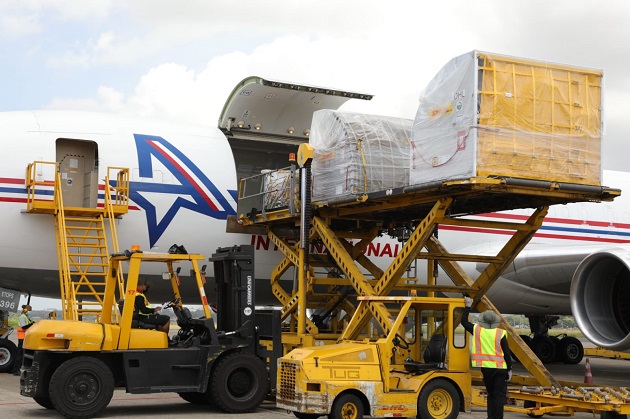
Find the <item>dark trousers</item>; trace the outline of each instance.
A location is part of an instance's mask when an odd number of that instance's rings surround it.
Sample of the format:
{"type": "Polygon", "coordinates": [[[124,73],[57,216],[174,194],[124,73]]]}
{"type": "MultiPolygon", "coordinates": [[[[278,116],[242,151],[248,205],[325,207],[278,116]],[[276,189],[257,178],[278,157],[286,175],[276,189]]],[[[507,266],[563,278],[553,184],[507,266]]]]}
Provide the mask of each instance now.
{"type": "Polygon", "coordinates": [[[22,364],[23,356],[23,343],[24,339],[18,339],[18,343],[17,347],[16,356],[13,366],[12,372],[15,373],[19,372],[22,364]]]}
{"type": "Polygon", "coordinates": [[[504,405],[506,401],[507,393],[507,388],[508,374],[507,369],[481,368],[484,383],[488,393],[487,404],[487,415],[488,419],[502,419],[504,412],[504,405]]]}

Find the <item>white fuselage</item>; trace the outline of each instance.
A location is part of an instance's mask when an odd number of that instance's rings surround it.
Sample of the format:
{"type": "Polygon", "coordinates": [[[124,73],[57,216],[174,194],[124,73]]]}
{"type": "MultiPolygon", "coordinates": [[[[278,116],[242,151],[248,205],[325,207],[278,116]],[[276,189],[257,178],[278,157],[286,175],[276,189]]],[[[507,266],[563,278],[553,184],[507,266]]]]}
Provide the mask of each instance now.
{"type": "MultiPolygon", "coordinates": [[[[60,141],[71,140],[96,143],[96,156],[89,156],[88,166],[95,163],[98,167],[98,181],[102,186],[107,166],[128,167],[131,175],[130,212],[116,222],[121,250],[136,245],[147,251],[166,251],[173,244],[183,244],[189,251],[209,256],[219,247],[241,244],[254,244],[256,248],[256,277],[266,279],[282,256],[266,237],[226,233],[226,216],[236,213],[237,165],[225,135],[216,128],[196,127],[118,117],[112,115],[76,112],[41,111],[0,113],[0,123],[4,156],[0,171],[0,212],[4,233],[0,238],[0,287],[51,297],[59,296],[53,216],[26,214],[25,168],[32,161],[59,161],[60,141]]],[[[544,224],[526,249],[487,295],[501,311],[514,313],[557,314],[570,313],[569,290],[572,275],[581,258],[574,257],[608,247],[625,246],[630,242],[630,213],[627,209],[626,200],[623,196],[610,203],[583,203],[552,207],[544,224]]],[[[495,254],[509,237],[498,231],[445,226],[440,229],[440,239],[450,251],[475,254],[495,254]]],[[[403,245],[393,239],[383,238],[373,242],[366,254],[381,267],[386,267],[403,245]]],[[[622,172],[604,172],[604,184],[620,189],[630,182],[630,174],[622,172]]],[[[519,210],[500,214],[484,214],[480,218],[524,219],[531,211],[519,210]]],[[[468,263],[465,268],[473,279],[479,274],[480,267],[468,263]]],[[[70,171],[61,177],[67,180],[80,175],[70,171]]],[[[42,178],[52,179],[52,173],[40,173],[42,178]]],[[[76,180],[66,186],[71,189],[80,183],[76,180]]],[[[292,279],[293,271],[288,271],[284,278],[292,279]]],[[[450,281],[443,273],[439,281],[450,281]]],[[[98,202],[102,203],[103,197],[100,189],[98,202]]],[[[416,275],[424,275],[421,267],[416,275]]],[[[43,195],[39,199],[52,199],[43,195]]]]}

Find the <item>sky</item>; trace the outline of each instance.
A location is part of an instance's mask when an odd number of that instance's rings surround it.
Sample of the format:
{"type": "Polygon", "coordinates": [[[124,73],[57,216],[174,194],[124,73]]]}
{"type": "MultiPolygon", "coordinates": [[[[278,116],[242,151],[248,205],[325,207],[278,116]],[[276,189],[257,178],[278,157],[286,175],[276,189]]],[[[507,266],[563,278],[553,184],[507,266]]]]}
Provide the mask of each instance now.
{"type": "Polygon", "coordinates": [[[252,74],[271,79],[373,94],[373,101],[349,101],[342,109],[373,114],[414,118],[420,92],[448,60],[475,49],[506,55],[604,70],[604,122],[603,165],[605,169],[625,170],[630,147],[625,135],[630,129],[626,108],[630,102],[630,1],[624,0],[476,0],[423,1],[323,0],[242,0],[236,1],[204,0],[95,0],[83,1],[51,0],[0,0],[0,111],[53,109],[106,111],[126,115],[156,118],[215,127],[223,104],[236,83],[252,74]]]}

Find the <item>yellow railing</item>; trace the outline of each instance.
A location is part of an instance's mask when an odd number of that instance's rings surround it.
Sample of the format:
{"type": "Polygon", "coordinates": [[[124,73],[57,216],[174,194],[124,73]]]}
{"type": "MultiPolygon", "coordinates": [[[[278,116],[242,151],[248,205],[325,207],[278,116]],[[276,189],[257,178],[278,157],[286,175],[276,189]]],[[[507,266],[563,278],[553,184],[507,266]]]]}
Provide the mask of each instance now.
{"type": "Polygon", "coordinates": [[[27,212],[35,212],[42,209],[50,210],[54,210],[55,204],[55,199],[47,200],[36,197],[37,192],[45,188],[55,187],[56,178],[58,175],[58,163],[54,162],[38,161],[28,164],[26,171],[25,184],[27,192],[27,212]],[[52,178],[46,179],[45,173],[52,178]]]}
{"type": "MultiPolygon", "coordinates": [[[[76,319],[84,315],[96,315],[98,321],[104,309],[111,310],[117,315],[117,307],[107,308],[103,307],[103,292],[97,291],[95,287],[102,285],[88,279],[93,272],[100,277],[100,271],[90,271],[90,267],[102,266],[104,262],[97,259],[109,259],[110,249],[115,253],[119,252],[119,247],[115,219],[128,212],[130,180],[128,168],[108,167],[105,180],[104,191],[103,208],[83,208],[71,207],[65,208],[62,191],[62,181],[57,162],[36,161],[27,165],[25,181],[27,192],[27,213],[51,214],[55,216],[55,230],[57,245],[58,266],[63,315],[65,319],[76,319]],[[89,248],[94,250],[94,245],[101,250],[86,253],[87,261],[81,261],[82,247],[92,240],[97,240],[97,243],[90,243],[89,248]],[[106,234],[104,217],[109,219],[109,235],[106,234]],[[103,232],[94,234],[88,233],[76,233],[82,230],[103,232]],[[99,309],[86,309],[83,305],[93,306],[100,305],[99,309]],[[89,296],[90,301],[77,301],[84,296],[89,296]],[[82,227],[81,220],[76,218],[85,218],[86,225],[82,227]],[[71,217],[75,225],[66,223],[71,217]],[[71,253],[71,249],[78,248],[78,252],[71,253]],[[47,194],[52,194],[51,199],[47,199],[47,194]],[[74,281],[73,274],[77,277],[74,281]]],[[[122,272],[117,272],[117,288],[119,296],[124,296],[124,280],[122,272]]],[[[104,284],[108,269],[104,268],[102,274],[104,284]]]]}
{"type": "MultiPolygon", "coordinates": [[[[112,167],[108,167],[108,173],[105,181],[104,206],[109,223],[112,247],[112,253],[116,253],[120,252],[115,221],[114,205],[128,209],[129,183],[129,170],[126,168],[112,167]],[[115,186],[111,186],[111,173],[116,170],[116,182],[115,186]]],[[[124,298],[124,278],[121,270],[117,270],[117,280],[118,298],[124,298]]],[[[121,317],[117,305],[114,303],[113,312],[117,319],[121,317]]],[[[114,298],[114,302],[118,300],[114,298]]]]}
{"type": "Polygon", "coordinates": [[[57,171],[55,177],[54,198],[54,202],[56,210],[55,219],[55,231],[57,243],[58,263],[61,300],[64,319],[73,319],[77,317],[77,313],[76,300],[74,290],[71,284],[69,258],[66,234],[66,223],[63,202],[60,174],[57,171]]]}

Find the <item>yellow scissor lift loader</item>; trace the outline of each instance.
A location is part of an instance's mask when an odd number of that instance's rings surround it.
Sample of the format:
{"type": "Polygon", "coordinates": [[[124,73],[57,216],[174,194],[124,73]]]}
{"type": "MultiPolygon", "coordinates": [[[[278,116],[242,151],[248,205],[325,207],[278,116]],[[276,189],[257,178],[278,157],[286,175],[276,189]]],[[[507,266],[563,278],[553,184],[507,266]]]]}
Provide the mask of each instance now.
{"type": "MultiPolygon", "coordinates": [[[[229,225],[228,231],[266,234],[285,256],[271,274],[271,287],[281,305],[285,328],[282,335],[285,351],[300,348],[282,358],[278,381],[278,403],[301,417],[316,417],[324,413],[337,418],[343,409],[356,413],[355,401],[360,400],[365,414],[413,416],[420,410],[433,417],[455,417],[459,411],[469,410],[472,400],[465,385],[459,385],[462,374],[471,374],[467,365],[465,373],[454,366],[461,365],[461,353],[447,345],[446,369],[441,372],[461,396],[456,400],[451,393],[438,385],[421,401],[419,396],[432,379],[405,388],[404,380],[390,380],[391,373],[405,371],[405,361],[409,358],[420,361],[434,334],[447,334],[459,321],[454,306],[443,310],[450,322],[435,322],[428,317],[411,342],[407,340],[406,324],[399,316],[403,303],[384,300],[397,295],[427,295],[430,301],[436,291],[471,295],[478,310],[496,309],[484,295],[541,226],[550,205],[583,202],[611,201],[621,193],[616,189],[504,177],[481,177],[432,183],[361,195],[337,201],[310,202],[312,147],[303,143],[289,168],[281,169],[283,183],[252,194],[245,178],[239,187],[238,219],[229,225]],[[495,256],[485,256],[450,253],[436,235],[440,225],[501,230],[512,236],[495,256]],[[339,362],[343,357],[344,346],[321,346],[339,341],[362,342],[380,347],[369,349],[383,367],[379,370],[371,368],[370,379],[347,382],[351,370],[361,371],[368,358],[354,357],[352,366],[339,362]],[[380,270],[363,253],[383,231],[404,238],[404,243],[386,269],[380,270]],[[525,223],[476,220],[462,216],[520,208],[534,208],[525,223]],[[321,359],[333,360],[327,386],[310,380],[299,360],[307,357],[317,369],[321,359]],[[375,405],[380,392],[389,392],[408,398],[404,406],[387,411],[375,405]],[[427,279],[407,277],[408,268],[417,259],[427,259],[427,279]],[[476,279],[470,278],[459,262],[483,263],[487,266],[476,279]],[[449,286],[437,285],[433,277],[438,263],[455,284],[449,286]],[[296,276],[291,292],[281,286],[281,277],[295,266],[296,276]],[[327,392],[338,375],[346,378],[346,389],[327,392]],[[321,245],[326,251],[311,255],[311,246],[321,245]],[[284,362],[294,365],[288,375],[281,369],[284,362]],[[340,408],[340,397],[351,393],[357,397],[343,398],[344,408],[340,408]],[[307,308],[319,316],[307,316],[307,308]],[[329,322],[321,321],[322,312],[329,322]]],[[[508,332],[511,349],[533,377],[521,382],[546,388],[562,388],[508,323],[503,320],[502,325],[508,332]]],[[[591,410],[607,410],[592,403],[591,410]]],[[[480,374],[472,372],[473,380],[480,380],[480,374]]],[[[524,392],[522,399],[531,399],[530,393],[524,392]]],[[[482,402],[481,391],[474,400],[482,402]]]]}

